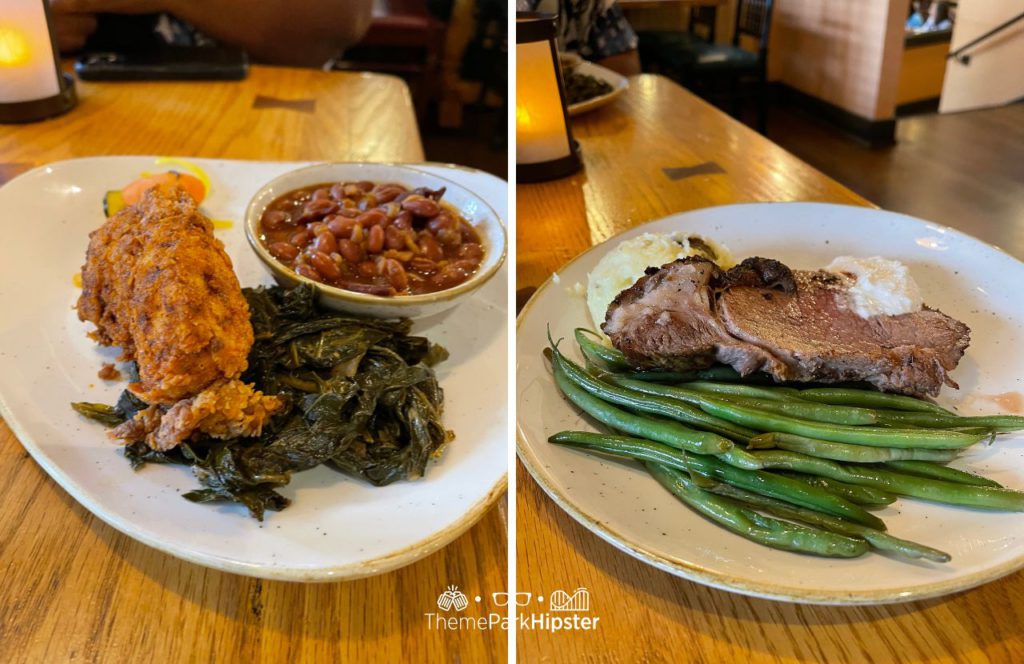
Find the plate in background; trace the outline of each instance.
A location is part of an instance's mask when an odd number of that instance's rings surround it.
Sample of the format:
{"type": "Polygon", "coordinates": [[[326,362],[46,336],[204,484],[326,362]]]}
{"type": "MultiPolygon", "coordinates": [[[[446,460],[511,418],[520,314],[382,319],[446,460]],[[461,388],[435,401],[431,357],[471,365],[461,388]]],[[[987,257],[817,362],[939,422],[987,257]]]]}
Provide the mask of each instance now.
{"type": "Polygon", "coordinates": [[[609,104],[629,87],[629,82],[627,78],[618,73],[589,61],[582,61],[572,67],[576,73],[592,76],[606,82],[612,86],[612,91],[569,106],[568,110],[569,116],[576,116],[593,110],[609,104]]]}

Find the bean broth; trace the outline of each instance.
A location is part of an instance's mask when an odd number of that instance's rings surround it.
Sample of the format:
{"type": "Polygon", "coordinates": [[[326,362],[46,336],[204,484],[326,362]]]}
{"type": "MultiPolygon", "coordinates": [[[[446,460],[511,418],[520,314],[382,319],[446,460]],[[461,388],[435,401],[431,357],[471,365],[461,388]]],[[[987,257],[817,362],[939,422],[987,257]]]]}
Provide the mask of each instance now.
{"type": "Polygon", "coordinates": [[[386,296],[425,294],[446,290],[464,282],[479,269],[485,251],[477,231],[456,209],[442,200],[445,190],[413,189],[395,183],[350,182],[346,183],[324,183],[291,191],[274,200],[263,213],[260,222],[260,241],[277,260],[298,274],[325,284],[357,292],[386,296]]]}

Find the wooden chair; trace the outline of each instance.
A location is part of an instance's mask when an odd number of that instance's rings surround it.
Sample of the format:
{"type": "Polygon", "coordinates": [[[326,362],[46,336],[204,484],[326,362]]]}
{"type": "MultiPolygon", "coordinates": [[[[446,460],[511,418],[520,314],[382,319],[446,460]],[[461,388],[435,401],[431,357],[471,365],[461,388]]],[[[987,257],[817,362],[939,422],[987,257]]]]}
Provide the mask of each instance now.
{"type": "Polygon", "coordinates": [[[710,47],[715,41],[717,6],[695,6],[688,9],[686,31],[670,30],[638,30],[638,49],[644,71],[667,73],[661,63],[671,60],[676,53],[683,51],[689,52],[697,49],[710,47]]]}
{"type": "Polygon", "coordinates": [[[757,102],[759,132],[765,133],[767,105],[766,65],[772,5],[772,0],[739,0],[736,10],[735,27],[732,44],[713,44],[692,34],[666,31],[640,33],[640,52],[645,69],[663,72],[709,100],[727,104],[732,114],[738,116],[740,99],[744,96],[740,89],[741,84],[752,82],[757,102]],[[741,41],[754,41],[756,50],[741,48],[741,41]]]}
{"type": "Polygon", "coordinates": [[[335,69],[392,73],[407,79],[413,85],[413,96],[417,111],[422,119],[430,102],[437,93],[440,61],[444,45],[446,25],[431,14],[425,0],[375,0],[370,28],[361,42],[349,50],[333,64],[335,69]]]}

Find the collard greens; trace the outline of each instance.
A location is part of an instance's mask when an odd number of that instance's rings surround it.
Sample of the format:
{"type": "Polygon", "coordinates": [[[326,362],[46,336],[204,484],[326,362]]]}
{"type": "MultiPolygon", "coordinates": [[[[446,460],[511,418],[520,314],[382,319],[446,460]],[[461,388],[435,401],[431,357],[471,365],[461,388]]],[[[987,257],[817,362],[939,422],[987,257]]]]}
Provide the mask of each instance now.
{"type": "MultiPolygon", "coordinates": [[[[318,307],[313,287],[303,286],[290,290],[275,288],[242,289],[249,305],[255,341],[249,356],[249,367],[241,378],[263,392],[284,397],[288,406],[271,420],[259,438],[229,440],[197,439],[168,452],[156,452],[140,442],[124,447],[124,455],[136,468],[148,463],[183,463],[191,466],[201,486],[184,497],[195,502],[236,502],[244,504],[255,518],[262,520],[266,510],[281,510],[290,502],[276,490],[288,483],[292,473],[323,465],[381,486],[399,480],[421,477],[430,458],[454,436],[442,424],[443,394],[431,366],[447,358],[447,351],[424,338],[409,335],[411,322],[359,318],[318,307]]],[[[146,406],[126,390],[116,406],[81,403],[72,405],[78,412],[113,427],[146,406]]]]}

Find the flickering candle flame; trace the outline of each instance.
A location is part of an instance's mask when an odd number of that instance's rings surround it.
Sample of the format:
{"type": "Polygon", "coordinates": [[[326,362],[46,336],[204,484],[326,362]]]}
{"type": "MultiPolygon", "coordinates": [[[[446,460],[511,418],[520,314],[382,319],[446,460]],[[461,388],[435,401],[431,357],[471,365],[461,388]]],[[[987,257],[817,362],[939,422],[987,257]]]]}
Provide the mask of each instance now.
{"type": "Polygon", "coordinates": [[[13,103],[31,101],[52,97],[62,92],[46,16],[45,4],[49,0],[2,0],[3,7],[0,11],[0,103],[13,103]]]}
{"type": "Polygon", "coordinates": [[[562,105],[555,65],[549,42],[541,42],[517,44],[516,124],[517,132],[516,140],[517,164],[528,164],[548,161],[564,157],[570,153],[570,149],[564,109],[562,105]]]}
{"type": "Polygon", "coordinates": [[[539,182],[568,176],[579,170],[582,164],[577,143],[572,138],[559,69],[555,42],[557,17],[552,14],[518,11],[516,25],[516,136],[517,176],[520,183],[539,182]]]}
{"type": "Polygon", "coordinates": [[[30,58],[30,52],[28,41],[22,31],[14,27],[0,26],[0,67],[14,67],[28,63],[30,58]]]}

